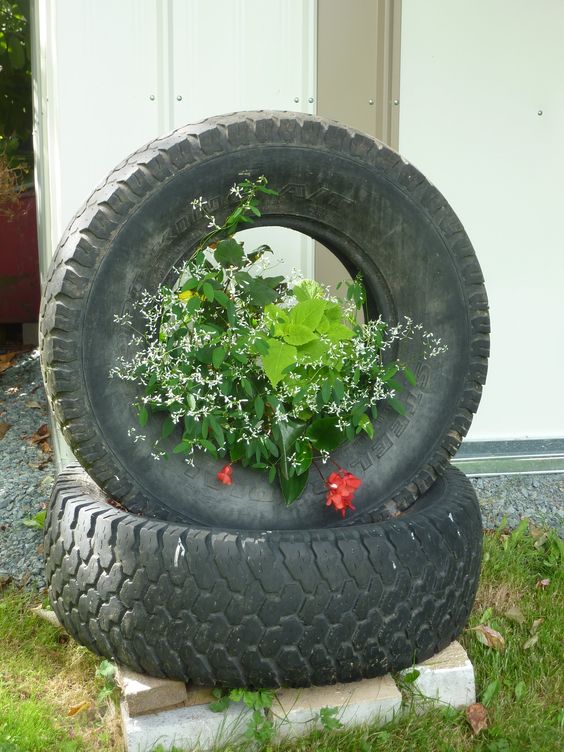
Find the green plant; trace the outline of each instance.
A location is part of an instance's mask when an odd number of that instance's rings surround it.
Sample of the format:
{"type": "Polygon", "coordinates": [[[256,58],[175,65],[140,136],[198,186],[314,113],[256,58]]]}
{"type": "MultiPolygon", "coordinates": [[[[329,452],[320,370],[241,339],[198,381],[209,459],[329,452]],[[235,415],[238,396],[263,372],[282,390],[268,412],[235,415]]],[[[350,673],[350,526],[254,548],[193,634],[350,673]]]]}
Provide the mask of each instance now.
{"type": "Polygon", "coordinates": [[[224,712],[231,702],[242,702],[253,712],[247,725],[245,736],[259,744],[264,745],[271,741],[275,732],[272,720],[265,715],[265,711],[271,708],[274,698],[274,692],[270,690],[264,690],[253,691],[242,689],[233,689],[228,691],[220,689],[214,689],[212,693],[216,700],[208,706],[215,712],[224,712]]]}
{"type": "MultiPolygon", "coordinates": [[[[206,209],[202,197],[192,202],[193,208],[208,220],[208,231],[188,261],[179,270],[175,286],[161,286],[155,295],[144,294],[137,310],[115,320],[138,329],[130,343],[137,351],[112,369],[113,376],[138,382],[145,392],[138,405],[140,426],[144,427],[152,413],[166,413],[162,426],[162,442],[180,428],[181,436],[172,450],[192,462],[196,448],[230,460],[218,474],[219,481],[231,485],[233,462],[267,472],[270,483],[277,477],[286,503],[293,503],[302,493],[315,460],[327,461],[332,451],[361,432],[374,436],[373,422],[383,401],[402,414],[405,410],[398,397],[406,382],[415,385],[414,372],[391,355],[394,344],[404,338],[421,336],[430,357],[445,350],[439,341],[408,319],[393,327],[378,319],[359,324],[356,317],[366,298],[360,275],[348,285],[346,300],[338,300],[314,280],[267,275],[269,247],[264,245],[248,253],[233,235],[239,226],[260,217],[259,194],[274,193],[263,176],[255,181],[246,180],[230,189],[235,205],[221,225],[206,209]]],[[[327,504],[345,514],[361,481],[339,466],[327,479],[327,504]]],[[[152,454],[156,459],[169,457],[161,443],[152,454]]]]}
{"type": "Polygon", "coordinates": [[[13,215],[15,204],[22,190],[21,174],[21,170],[13,167],[6,155],[0,152],[0,214],[9,217],[13,215]]]}
{"type": "Polygon", "coordinates": [[[102,660],[95,672],[96,677],[103,681],[103,685],[98,694],[98,702],[101,702],[108,698],[113,697],[117,688],[115,676],[117,670],[115,664],[107,660],[102,660]]]}
{"type": "Polygon", "coordinates": [[[32,123],[31,63],[29,27],[27,18],[29,14],[29,3],[24,0],[17,2],[13,0],[0,0],[0,153],[5,154],[12,166],[27,167],[31,161],[32,147],[31,143],[32,123]]]}
{"type": "Polygon", "coordinates": [[[34,529],[43,530],[46,516],[46,510],[42,510],[35,515],[31,518],[25,519],[21,522],[25,526],[34,529]]]}

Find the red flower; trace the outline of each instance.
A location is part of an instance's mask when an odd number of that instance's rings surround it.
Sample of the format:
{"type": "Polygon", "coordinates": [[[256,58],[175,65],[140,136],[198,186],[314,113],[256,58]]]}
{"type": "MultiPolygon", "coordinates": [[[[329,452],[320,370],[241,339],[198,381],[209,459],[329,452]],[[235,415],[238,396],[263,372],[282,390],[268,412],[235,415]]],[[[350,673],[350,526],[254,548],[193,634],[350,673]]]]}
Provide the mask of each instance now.
{"type": "Polygon", "coordinates": [[[328,506],[333,505],[337,511],[341,511],[343,518],[347,509],[355,510],[356,509],[352,502],[355,492],[363,482],[351,473],[340,468],[338,472],[331,473],[325,482],[328,489],[326,504],[328,506]]]}
{"type": "Polygon", "coordinates": [[[227,485],[232,485],[232,469],[230,464],[226,464],[217,474],[218,480],[227,485]]]}

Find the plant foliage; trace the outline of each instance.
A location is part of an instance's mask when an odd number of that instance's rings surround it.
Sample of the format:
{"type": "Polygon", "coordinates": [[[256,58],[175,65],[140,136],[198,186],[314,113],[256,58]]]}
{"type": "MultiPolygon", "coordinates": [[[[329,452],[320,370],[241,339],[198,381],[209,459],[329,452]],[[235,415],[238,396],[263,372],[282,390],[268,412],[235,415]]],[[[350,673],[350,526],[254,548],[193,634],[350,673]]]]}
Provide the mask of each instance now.
{"type": "MultiPolygon", "coordinates": [[[[183,454],[190,461],[195,450],[203,450],[216,457],[266,472],[272,483],[276,476],[287,504],[296,500],[304,489],[316,457],[325,461],[333,450],[363,432],[372,438],[379,407],[386,401],[399,412],[405,411],[399,396],[406,382],[413,384],[416,378],[406,365],[391,357],[392,344],[406,337],[422,336],[431,356],[443,350],[441,343],[408,319],[392,327],[379,318],[360,325],[356,320],[366,298],[361,276],[348,283],[346,300],[335,298],[317,282],[296,276],[290,279],[270,274],[266,259],[272,249],[265,245],[248,252],[234,234],[240,226],[260,216],[259,196],[276,195],[263,176],[255,181],[247,180],[231,189],[234,206],[221,225],[206,209],[206,203],[201,197],[192,203],[193,209],[207,218],[209,230],[187,262],[179,270],[175,286],[161,286],[155,295],[146,294],[138,306],[146,324],[143,335],[136,334],[130,343],[137,348],[134,356],[123,360],[111,373],[121,378],[138,382],[144,390],[138,405],[140,426],[144,427],[153,413],[164,413],[161,442],[153,456],[168,456],[163,443],[173,437],[172,453],[183,454]]],[[[232,472],[224,469],[219,480],[230,485],[232,472]]],[[[132,324],[128,314],[117,321],[132,324]]]]}

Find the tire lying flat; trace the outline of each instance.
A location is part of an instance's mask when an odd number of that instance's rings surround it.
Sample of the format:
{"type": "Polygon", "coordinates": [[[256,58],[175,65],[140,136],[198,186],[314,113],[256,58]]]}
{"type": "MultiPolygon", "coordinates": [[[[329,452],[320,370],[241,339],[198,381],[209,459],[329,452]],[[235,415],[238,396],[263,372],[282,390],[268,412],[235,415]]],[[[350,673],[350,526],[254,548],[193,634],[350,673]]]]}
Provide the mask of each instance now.
{"type": "Polygon", "coordinates": [[[52,608],[69,633],[94,652],[149,675],[182,679],[206,686],[263,687],[322,685],[378,676],[426,659],[449,644],[463,630],[473,604],[479,576],[482,528],[477,498],[466,476],[451,467],[404,515],[381,523],[331,529],[236,533],[171,524],[135,516],[113,507],[78,465],[59,474],[50,503],[45,530],[46,575],[52,608]]]}
{"type": "Polygon", "coordinates": [[[388,516],[409,507],[445,468],[468,429],[486,376],[489,324],[486,296],[479,264],[464,229],[444,198],[412,165],[374,139],[337,123],[295,113],[251,112],[215,117],[152,142],[115,169],[72,221],[59,246],[47,280],[41,314],[42,365],[51,405],[70,447],[93,479],[128,510],[165,519],[233,529],[299,529],[350,524],[388,516]],[[160,436],[160,419],[153,418],[143,430],[148,440],[134,444],[127,431],[138,424],[134,404],[139,396],[133,384],[109,379],[110,369],[129,352],[128,335],[113,319],[129,311],[143,289],[154,291],[189,254],[206,229],[207,220],[189,206],[193,197],[207,196],[219,217],[227,209],[229,188],[241,175],[266,175],[280,196],[264,198],[259,225],[284,225],[310,235],[330,248],[352,273],[363,272],[371,304],[370,316],[379,313],[392,324],[406,315],[443,339],[449,350],[437,360],[423,363],[420,343],[415,340],[401,342],[397,355],[417,372],[418,384],[402,393],[406,417],[385,408],[375,423],[375,438],[360,437],[335,453],[337,462],[364,479],[355,501],[358,511],[344,521],[324,507],[324,487],[314,472],[301,500],[287,508],[277,487],[269,485],[262,474],[239,467],[228,493],[215,479],[221,463],[201,453],[191,469],[178,454],[171,457],[164,468],[150,457],[152,443],[160,436]]]}

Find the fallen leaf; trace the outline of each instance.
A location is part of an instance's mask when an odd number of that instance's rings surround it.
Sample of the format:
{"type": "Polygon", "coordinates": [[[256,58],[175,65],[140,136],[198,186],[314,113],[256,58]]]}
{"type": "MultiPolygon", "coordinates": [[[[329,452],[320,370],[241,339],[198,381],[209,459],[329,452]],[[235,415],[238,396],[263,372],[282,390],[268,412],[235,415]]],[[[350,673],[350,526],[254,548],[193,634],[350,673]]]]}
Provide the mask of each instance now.
{"type": "Polygon", "coordinates": [[[536,586],[536,588],[541,589],[546,589],[550,584],[550,578],[546,578],[541,580],[537,581],[536,586]]]}
{"type": "Polygon", "coordinates": [[[505,641],[503,636],[499,632],[484,624],[480,624],[472,629],[476,632],[477,639],[483,644],[496,650],[503,651],[505,647],[505,641]]]}
{"type": "Polygon", "coordinates": [[[525,623],[525,618],[521,610],[516,606],[512,606],[504,612],[504,615],[512,621],[522,625],[525,623]]]}
{"type": "Polygon", "coordinates": [[[539,638],[539,634],[535,634],[527,640],[523,645],[523,649],[525,650],[529,649],[535,645],[538,642],[539,638]]]}
{"type": "Polygon", "coordinates": [[[0,590],[1,590],[8,586],[12,581],[12,577],[9,575],[0,575],[0,590]]]}
{"type": "Polygon", "coordinates": [[[20,386],[13,386],[13,387],[9,387],[6,391],[6,394],[12,396],[18,394],[20,386]]]}
{"type": "Polygon", "coordinates": [[[38,445],[42,452],[46,454],[50,454],[52,451],[52,447],[48,440],[47,441],[46,439],[41,442],[38,445]]]}
{"type": "Polygon", "coordinates": [[[35,400],[30,400],[25,403],[25,406],[31,409],[42,409],[42,405],[38,402],[35,400]]]}
{"type": "Polygon", "coordinates": [[[535,540],[534,547],[537,549],[539,549],[547,542],[548,538],[548,533],[545,532],[539,537],[535,540]]]}
{"type": "Polygon", "coordinates": [[[529,522],[529,532],[530,534],[535,540],[539,538],[543,535],[545,531],[541,528],[536,526],[531,522],[529,522]]]}
{"type": "Polygon", "coordinates": [[[7,432],[11,427],[11,424],[5,423],[0,423],[0,440],[4,437],[7,432]]]}
{"type": "Polygon", "coordinates": [[[8,369],[14,364],[13,360],[18,353],[16,352],[10,352],[8,353],[0,354],[0,373],[2,373],[8,369]]]}
{"type": "Polygon", "coordinates": [[[34,444],[42,441],[50,436],[49,428],[48,428],[47,424],[42,424],[37,430],[30,438],[30,443],[34,444]]]}
{"type": "Polygon", "coordinates": [[[544,621],[544,620],[543,616],[533,621],[530,632],[532,633],[530,634],[535,634],[540,626],[544,621]]]}
{"type": "Polygon", "coordinates": [[[74,716],[81,712],[86,711],[91,705],[91,701],[85,700],[75,705],[71,706],[68,710],[67,716],[74,716]]]}
{"type": "Polygon", "coordinates": [[[471,727],[474,734],[475,735],[488,728],[488,720],[486,708],[480,703],[475,703],[466,707],[466,717],[471,727]]]}

